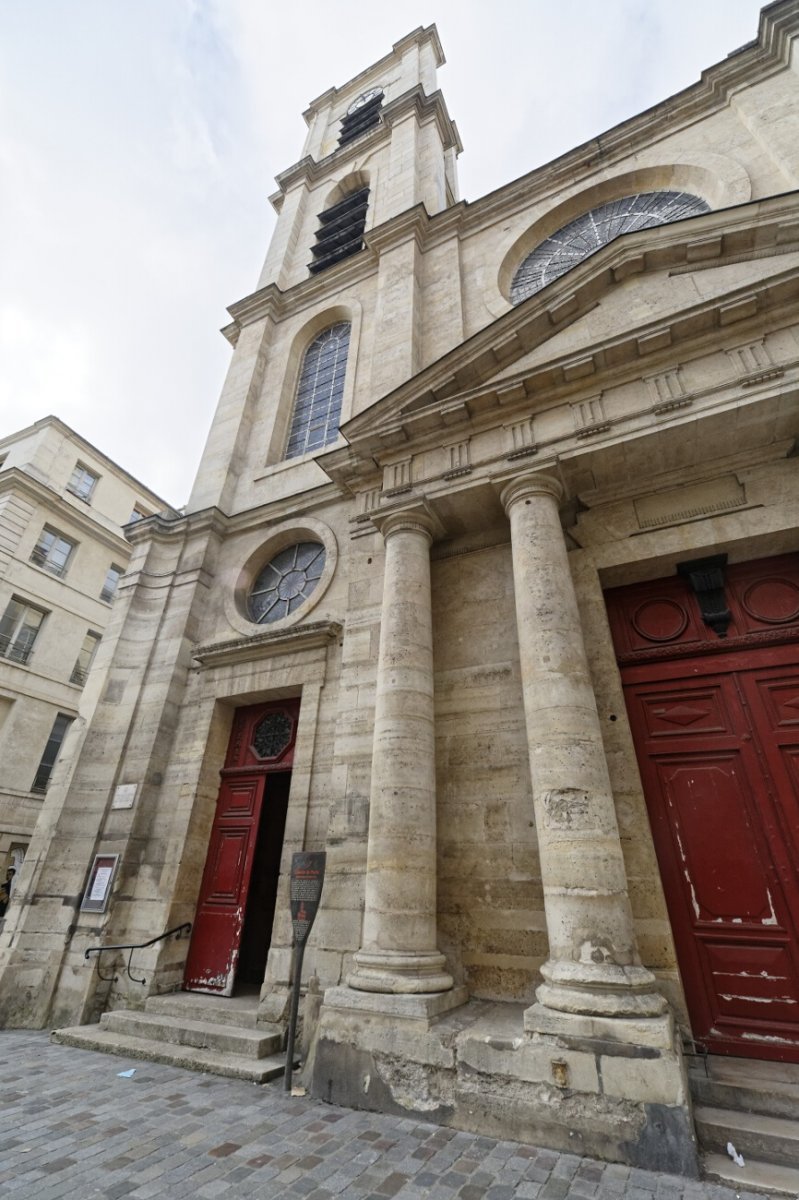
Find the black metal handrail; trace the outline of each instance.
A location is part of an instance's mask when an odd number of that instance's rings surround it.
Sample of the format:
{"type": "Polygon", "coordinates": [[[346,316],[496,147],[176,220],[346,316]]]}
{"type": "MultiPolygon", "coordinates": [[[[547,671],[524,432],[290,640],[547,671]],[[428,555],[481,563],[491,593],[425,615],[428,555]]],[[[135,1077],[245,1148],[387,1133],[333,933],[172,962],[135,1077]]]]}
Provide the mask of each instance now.
{"type": "Polygon", "coordinates": [[[185,922],[145,942],[133,944],[123,944],[91,947],[86,950],[84,956],[85,962],[93,955],[97,955],[97,974],[101,981],[108,982],[114,982],[118,981],[118,975],[106,976],[101,973],[99,960],[101,954],[108,952],[129,951],[126,969],[128,977],[135,983],[146,984],[146,978],[137,979],[131,973],[131,967],[132,955],[135,950],[147,948],[174,935],[177,940],[192,930],[192,922],[185,922]]]}

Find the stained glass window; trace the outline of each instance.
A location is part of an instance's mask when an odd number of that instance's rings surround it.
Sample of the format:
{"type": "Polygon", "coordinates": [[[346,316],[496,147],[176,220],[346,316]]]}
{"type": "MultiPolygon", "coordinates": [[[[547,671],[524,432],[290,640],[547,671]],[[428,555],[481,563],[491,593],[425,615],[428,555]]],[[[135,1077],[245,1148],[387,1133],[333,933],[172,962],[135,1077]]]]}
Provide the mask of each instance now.
{"type": "Polygon", "coordinates": [[[639,193],[601,205],[583,214],[546,239],[527,256],[515,274],[511,288],[511,303],[518,304],[570,270],[605,245],[624,233],[669,223],[709,211],[709,205],[703,200],[689,193],[673,191],[639,193]]]}
{"type": "Polygon", "coordinates": [[[327,445],[337,438],[346,369],[351,326],[348,322],[341,322],[330,327],[318,335],[309,346],[303,359],[285,458],[292,458],[327,445]]]}
{"type": "Polygon", "coordinates": [[[324,568],[326,555],[324,546],[315,542],[302,542],[289,547],[277,554],[260,572],[249,594],[248,606],[251,619],[258,623],[270,623],[288,616],[301,606],[316,588],[324,568]]]}

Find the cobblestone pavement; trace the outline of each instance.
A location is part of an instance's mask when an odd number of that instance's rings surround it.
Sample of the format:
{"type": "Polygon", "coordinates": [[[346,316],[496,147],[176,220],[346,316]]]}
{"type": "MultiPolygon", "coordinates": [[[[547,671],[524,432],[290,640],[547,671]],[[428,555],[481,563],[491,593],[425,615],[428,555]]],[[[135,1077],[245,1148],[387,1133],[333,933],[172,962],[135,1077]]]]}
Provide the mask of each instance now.
{"type": "Polygon", "coordinates": [[[432,1200],[583,1200],[593,1197],[621,1200],[759,1200],[753,1193],[639,1170],[438,1127],[411,1119],[349,1111],[306,1098],[286,1097],[280,1081],[263,1086],[51,1044],[46,1033],[1,1032],[2,1086],[0,1093],[0,1197],[17,1200],[104,1197],[215,1200],[219,1197],[307,1200],[409,1200],[428,1196],[432,1200]],[[135,1068],[129,1079],[117,1073],[135,1068]]]}

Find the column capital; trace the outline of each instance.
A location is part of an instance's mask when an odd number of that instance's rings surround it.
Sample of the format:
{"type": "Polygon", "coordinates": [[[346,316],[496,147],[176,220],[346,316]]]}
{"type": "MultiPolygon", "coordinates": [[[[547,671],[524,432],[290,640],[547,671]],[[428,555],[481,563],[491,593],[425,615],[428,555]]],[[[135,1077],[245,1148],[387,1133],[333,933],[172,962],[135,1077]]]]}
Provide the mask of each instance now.
{"type": "Polygon", "coordinates": [[[381,533],[386,542],[393,534],[404,530],[419,533],[426,537],[429,545],[433,542],[434,538],[441,533],[440,523],[425,505],[418,504],[383,514],[378,513],[372,516],[372,521],[381,533]]]}
{"type": "Polygon", "coordinates": [[[500,500],[507,514],[517,502],[531,499],[536,496],[548,496],[557,503],[563,498],[564,492],[563,486],[558,479],[553,476],[535,472],[530,472],[513,478],[504,484],[500,492],[500,500]]]}

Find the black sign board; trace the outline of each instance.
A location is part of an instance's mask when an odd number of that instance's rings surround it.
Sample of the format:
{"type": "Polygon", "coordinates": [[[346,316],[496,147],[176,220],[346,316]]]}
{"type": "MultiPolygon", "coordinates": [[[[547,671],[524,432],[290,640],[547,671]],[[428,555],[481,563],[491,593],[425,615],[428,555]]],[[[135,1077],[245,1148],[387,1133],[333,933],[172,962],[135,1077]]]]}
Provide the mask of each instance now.
{"type": "Polygon", "coordinates": [[[305,945],[318,910],[324,878],[326,856],[325,852],[298,852],[293,854],[290,877],[290,907],[295,947],[293,988],[288,1033],[284,1086],[286,1091],[291,1091],[294,1062],[294,1046],[300,994],[302,967],[305,945]]]}
{"type": "Polygon", "coordinates": [[[292,925],[295,942],[298,946],[304,945],[307,940],[319,906],[324,878],[326,852],[298,852],[293,855],[290,879],[290,902],[292,925]]]}

